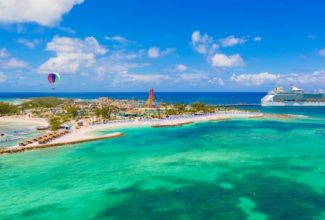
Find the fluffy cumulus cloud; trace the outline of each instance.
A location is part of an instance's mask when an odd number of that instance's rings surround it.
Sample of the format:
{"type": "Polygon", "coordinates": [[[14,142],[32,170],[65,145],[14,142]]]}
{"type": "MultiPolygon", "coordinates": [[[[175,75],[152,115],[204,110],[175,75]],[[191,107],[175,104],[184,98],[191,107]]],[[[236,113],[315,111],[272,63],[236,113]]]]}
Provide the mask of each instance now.
{"type": "Polygon", "coordinates": [[[211,63],[213,67],[229,67],[240,66],[244,65],[244,61],[243,60],[239,54],[236,54],[228,56],[224,54],[219,53],[215,53],[211,58],[211,63]]]}
{"type": "Polygon", "coordinates": [[[63,15],[69,12],[74,6],[83,2],[84,0],[30,0],[0,0],[0,22],[7,23],[15,23],[34,22],[46,26],[51,26],[59,23],[63,15]]]}
{"type": "Polygon", "coordinates": [[[266,72],[262,72],[264,73],[252,74],[233,74],[230,79],[230,80],[241,84],[248,85],[261,85],[266,84],[271,82],[275,82],[279,79],[279,75],[273,74],[266,72]]]}
{"type": "Polygon", "coordinates": [[[7,77],[4,73],[0,72],[0,84],[6,82],[7,81],[7,77]]]}
{"type": "Polygon", "coordinates": [[[153,59],[157,59],[157,58],[165,56],[174,52],[176,50],[173,48],[168,48],[164,50],[159,49],[161,48],[156,47],[152,47],[148,49],[147,54],[149,58],[153,59]]]}
{"type": "Polygon", "coordinates": [[[243,44],[247,41],[246,40],[245,38],[238,38],[233,35],[232,35],[230,36],[229,36],[220,40],[222,46],[225,47],[229,47],[237,45],[243,44]]]}
{"type": "Polygon", "coordinates": [[[61,37],[55,36],[52,41],[47,44],[46,50],[55,52],[55,56],[50,58],[44,63],[39,67],[39,72],[44,73],[51,71],[56,71],[62,73],[75,73],[83,68],[88,68],[94,65],[96,60],[96,56],[105,54],[107,51],[104,47],[99,44],[97,40],[93,37],[87,37],[83,39],[66,37],[61,37]]]}
{"type": "Polygon", "coordinates": [[[16,58],[11,55],[7,50],[8,49],[3,48],[1,49],[0,50],[0,69],[19,69],[24,68],[28,66],[28,63],[22,60],[16,58]]]}
{"type": "Polygon", "coordinates": [[[192,34],[192,39],[191,37],[192,43],[192,45],[195,50],[196,51],[201,54],[207,54],[212,53],[218,49],[219,47],[219,45],[215,43],[214,44],[214,39],[207,34],[201,34],[201,32],[199,31],[194,31],[192,34]]]}
{"type": "Polygon", "coordinates": [[[240,44],[244,44],[247,40],[244,38],[238,38],[232,35],[218,41],[215,40],[207,34],[201,34],[200,31],[193,31],[191,40],[193,48],[199,53],[203,54],[208,61],[211,65],[213,67],[228,68],[232,67],[241,66],[245,64],[243,58],[239,54],[227,55],[219,51],[223,47],[227,47],[234,46],[240,44]],[[220,42],[221,47],[215,42],[220,42]]]}
{"type": "Polygon", "coordinates": [[[319,52],[320,57],[321,56],[325,56],[325,47],[323,50],[322,48],[319,52]]]}

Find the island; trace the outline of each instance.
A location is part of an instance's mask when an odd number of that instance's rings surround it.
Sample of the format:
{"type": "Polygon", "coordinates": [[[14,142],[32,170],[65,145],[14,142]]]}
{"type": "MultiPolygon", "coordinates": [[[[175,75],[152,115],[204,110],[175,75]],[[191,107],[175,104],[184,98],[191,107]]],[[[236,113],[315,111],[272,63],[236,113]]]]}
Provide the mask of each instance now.
{"type": "MultiPolygon", "coordinates": [[[[15,153],[38,148],[54,147],[104,139],[119,137],[123,136],[123,133],[114,131],[114,129],[125,127],[134,127],[149,126],[153,128],[183,126],[193,123],[205,121],[210,121],[227,120],[235,118],[262,118],[266,115],[256,110],[244,110],[236,108],[217,106],[219,105],[211,105],[198,102],[188,104],[182,103],[168,103],[155,101],[153,89],[151,89],[147,100],[113,99],[104,97],[93,100],[67,99],[52,97],[33,98],[25,101],[17,105],[1,102],[0,105],[0,121],[24,121],[35,122],[36,128],[40,131],[38,136],[22,139],[18,144],[7,147],[0,147],[0,154],[15,153]],[[94,135],[95,131],[101,130],[111,130],[111,133],[104,135],[94,135]]],[[[270,118],[276,116],[267,114],[270,118]]]]}

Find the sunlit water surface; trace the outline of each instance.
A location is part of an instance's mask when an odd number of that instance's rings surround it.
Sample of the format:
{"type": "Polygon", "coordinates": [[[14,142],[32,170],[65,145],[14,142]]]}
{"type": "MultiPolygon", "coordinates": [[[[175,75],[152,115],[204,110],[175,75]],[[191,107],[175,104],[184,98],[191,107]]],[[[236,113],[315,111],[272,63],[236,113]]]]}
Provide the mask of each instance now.
{"type": "Polygon", "coordinates": [[[184,219],[325,219],[325,123],[321,115],[323,109],[298,111],[313,117],[306,119],[271,120],[259,119],[200,123],[176,128],[146,128],[118,129],[126,134],[125,137],[58,148],[39,150],[0,157],[0,219],[184,219]]]}

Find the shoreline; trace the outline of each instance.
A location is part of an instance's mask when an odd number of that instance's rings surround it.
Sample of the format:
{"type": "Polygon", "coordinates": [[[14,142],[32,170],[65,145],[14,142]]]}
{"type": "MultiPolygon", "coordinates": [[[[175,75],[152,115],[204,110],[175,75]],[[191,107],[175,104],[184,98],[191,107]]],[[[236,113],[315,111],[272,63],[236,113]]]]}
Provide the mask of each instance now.
{"type": "MultiPolygon", "coordinates": [[[[8,147],[0,147],[0,154],[9,154],[22,152],[28,150],[45,148],[56,147],[67,145],[71,145],[86,142],[94,141],[104,139],[109,139],[124,136],[124,133],[113,131],[115,129],[122,128],[145,127],[159,128],[178,127],[199,122],[207,122],[226,121],[238,118],[257,119],[269,118],[278,119],[286,119],[295,118],[294,115],[274,114],[270,114],[258,112],[247,112],[234,110],[232,111],[222,111],[200,115],[172,116],[165,119],[149,119],[117,120],[110,121],[106,123],[96,123],[86,126],[84,126],[79,129],[74,129],[69,133],[63,136],[59,137],[44,144],[40,144],[36,142],[25,146],[21,146],[17,145],[8,147]],[[104,130],[112,131],[111,133],[104,135],[97,135],[92,133],[104,130]]],[[[22,120],[26,122],[32,122],[44,125],[49,125],[46,119],[7,116],[0,118],[0,122],[5,121],[17,122],[22,120]]]]}
{"type": "Polygon", "coordinates": [[[3,148],[0,149],[0,155],[3,154],[9,154],[18,153],[30,150],[46,148],[59,147],[67,145],[72,145],[86,142],[90,142],[99,140],[110,139],[118,137],[124,136],[124,134],[120,132],[116,132],[106,135],[97,137],[89,138],[82,138],[77,140],[73,140],[64,142],[65,141],[56,142],[52,142],[44,144],[33,144],[26,146],[15,146],[11,147],[3,148]]]}
{"type": "MultiPolygon", "coordinates": [[[[97,136],[91,133],[102,130],[111,130],[119,128],[146,127],[172,127],[181,126],[198,122],[211,121],[219,121],[228,120],[234,118],[249,118],[262,117],[265,115],[262,113],[257,113],[237,111],[227,111],[225,112],[220,112],[201,115],[173,116],[167,119],[157,119],[145,120],[147,119],[139,120],[127,120],[111,121],[107,123],[98,123],[72,130],[71,132],[63,136],[57,138],[49,142],[44,144],[40,144],[36,142],[25,146],[21,146],[17,145],[9,147],[4,147],[0,148],[0,154],[6,154],[22,152],[26,150],[38,149],[42,148],[63,146],[64,145],[74,144],[111,138],[120,137],[124,135],[123,133],[113,131],[109,134],[97,136]]],[[[11,120],[14,121],[14,118],[11,117],[11,120]]],[[[21,120],[16,117],[15,120],[21,120]]],[[[41,123],[45,123],[43,118],[43,122],[39,121],[41,123]]],[[[38,120],[40,119],[34,119],[31,121],[38,120]]]]}

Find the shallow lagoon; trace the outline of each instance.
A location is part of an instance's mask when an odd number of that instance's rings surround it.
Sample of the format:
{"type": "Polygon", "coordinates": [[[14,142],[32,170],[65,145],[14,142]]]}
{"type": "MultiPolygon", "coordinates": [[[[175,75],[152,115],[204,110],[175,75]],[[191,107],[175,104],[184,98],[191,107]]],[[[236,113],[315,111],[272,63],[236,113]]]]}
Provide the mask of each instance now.
{"type": "Polygon", "coordinates": [[[41,133],[40,132],[36,130],[36,126],[35,123],[29,122],[8,122],[0,121],[0,132],[1,134],[5,134],[4,136],[0,137],[0,147],[4,147],[13,146],[17,144],[23,140],[37,135],[41,133]]]}

